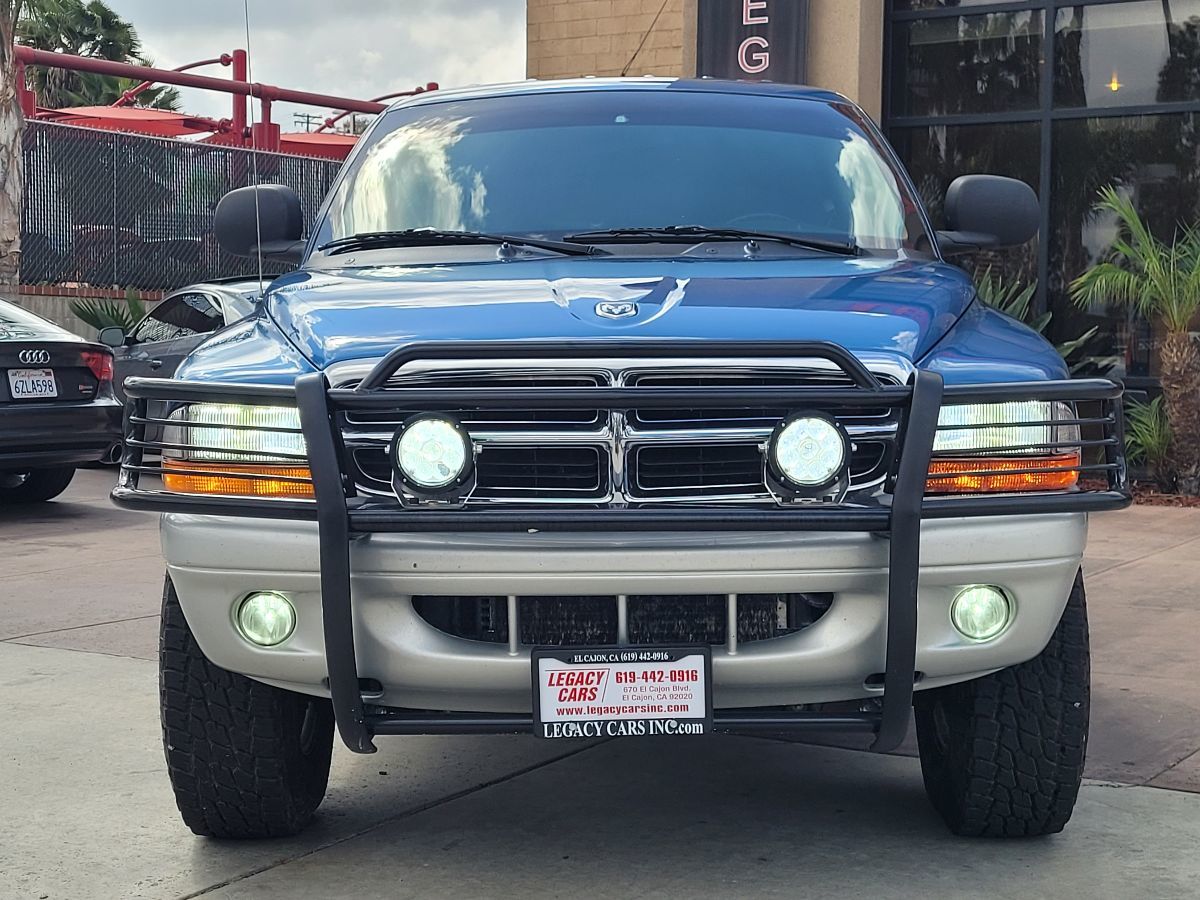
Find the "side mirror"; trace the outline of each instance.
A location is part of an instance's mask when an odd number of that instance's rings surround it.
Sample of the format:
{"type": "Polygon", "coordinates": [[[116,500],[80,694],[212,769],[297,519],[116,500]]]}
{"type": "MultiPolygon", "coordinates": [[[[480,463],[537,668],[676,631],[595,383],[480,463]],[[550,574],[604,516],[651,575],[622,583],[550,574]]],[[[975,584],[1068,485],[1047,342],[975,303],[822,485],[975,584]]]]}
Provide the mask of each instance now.
{"type": "Polygon", "coordinates": [[[126,341],[126,336],[124,330],[119,326],[108,326],[99,330],[97,340],[101,343],[114,348],[124,347],[126,341]]]}
{"type": "Polygon", "coordinates": [[[965,175],[954,180],[947,191],[944,207],[948,230],[937,232],[939,246],[944,256],[980,250],[1019,246],[1033,238],[1039,230],[1040,209],[1037,197],[1030,186],[1019,180],[991,175],[965,175]]]}
{"type": "Polygon", "coordinates": [[[261,251],[262,256],[284,262],[299,263],[303,250],[303,216],[299,198],[295,191],[285,185],[269,184],[236,189],[223,196],[215,210],[214,231],[219,248],[235,256],[254,257],[261,251]]]}

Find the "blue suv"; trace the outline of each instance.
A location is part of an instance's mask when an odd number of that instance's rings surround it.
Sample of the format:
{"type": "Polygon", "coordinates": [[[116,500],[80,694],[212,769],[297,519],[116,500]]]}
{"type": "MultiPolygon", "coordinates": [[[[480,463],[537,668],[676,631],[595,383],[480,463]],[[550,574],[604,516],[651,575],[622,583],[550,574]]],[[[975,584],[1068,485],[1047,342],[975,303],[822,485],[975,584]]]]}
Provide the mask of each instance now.
{"type": "Polygon", "coordinates": [[[1128,505],[1118,384],[1074,379],[1043,337],[983,304],[949,255],[1023,244],[1037,232],[1037,199],[1024,183],[978,174],[957,179],[945,198],[946,231],[935,231],[897,157],[865,114],[842,96],[806,87],[643,78],[534,83],[422,94],[382,113],[348,160],[306,239],[298,196],[279,184],[238,189],[221,200],[215,230],[225,251],[297,265],[271,284],[256,315],[217,332],[186,359],[173,379],[131,379],[119,505],[160,511],[167,569],[162,622],[162,714],[170,773],[184,821],[199,835],[245,838],[295,833],[310,820],[326,789],[334,729],[353,751],[368,753],[381,735],[517,733],[550,740],[671,735],[686,741],[716,731],[804,735],[843,731],[881,752],[900,745],[913,711],[928,796],[956,834],[1010,836],[1059,832],[1070,817],[1082,773],[1089,717],[1088,634],[1081,569],[1089,513],[1128,505]]]}

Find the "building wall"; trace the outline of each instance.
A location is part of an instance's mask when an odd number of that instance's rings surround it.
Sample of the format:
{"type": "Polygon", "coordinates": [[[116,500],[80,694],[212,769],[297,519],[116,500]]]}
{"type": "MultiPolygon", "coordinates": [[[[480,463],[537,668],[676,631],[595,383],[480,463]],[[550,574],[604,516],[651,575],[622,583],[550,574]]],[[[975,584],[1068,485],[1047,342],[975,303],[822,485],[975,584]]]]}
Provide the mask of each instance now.
{"type": "Polygon", "coordinates": [[[881,117],[883,80],[883,44],[885,13],[885,0],[811,0],[808,48],[808,80],[810,84],[838,91],[856,102],[877,122],[881,117]]]}
{"type": "MultiPolygon", "coordinates": [[[[696,75],[696,0],[527,0],[527,76],[544,79],[595,75],[646,74],[689,77],[696,75]]],[[[881,112],[884,11],[885,0],[811,0],[808,51],[808,83],[837,90],[860,104],[876,119],[881,112]]]]}
{"type": "Polygon", "coordinates": [[[527,75],[532,78],[547,79],[591,75],[614,76],[624,74],[677,76],[683,74],[685,0],[527,0],[527,75]]]}

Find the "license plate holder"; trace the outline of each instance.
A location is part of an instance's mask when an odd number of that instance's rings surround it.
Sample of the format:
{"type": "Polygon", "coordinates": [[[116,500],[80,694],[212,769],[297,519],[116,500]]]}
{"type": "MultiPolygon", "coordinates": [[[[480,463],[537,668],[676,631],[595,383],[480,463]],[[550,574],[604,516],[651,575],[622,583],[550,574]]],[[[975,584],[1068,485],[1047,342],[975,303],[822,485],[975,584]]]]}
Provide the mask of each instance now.
{"type": "Polygon", "coordinates": [[[9,393],[13,400],[40,399],[53,399],[58,397],[57,383],[53,368],[8,369],[9,393]]]}
{"type": "Polygon", "coordinates": [[[535,735],[547,739],[666,735],[689,736],[712,733],[711,647],[695,646],[567,648],[537,648],[531,654],[533,717],[535,735]]]}

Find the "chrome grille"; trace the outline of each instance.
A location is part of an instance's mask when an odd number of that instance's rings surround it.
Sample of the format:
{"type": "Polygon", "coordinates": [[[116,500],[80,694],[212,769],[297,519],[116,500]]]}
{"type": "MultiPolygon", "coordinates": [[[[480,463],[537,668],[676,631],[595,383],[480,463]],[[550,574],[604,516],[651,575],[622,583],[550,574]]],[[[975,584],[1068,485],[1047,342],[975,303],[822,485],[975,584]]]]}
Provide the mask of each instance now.
{"type": "MultiPolygon", "coordinates": [[[[446,373],[394,376],[383,389],[405,387],[488,388],[555,387],[572,388],[601,386],[607,381],[597,373],[545,373],[520,373],[487,375],[446,373]]],[[[537,430],[549,428],[575,429],[600,426],[602,418],[600,410],[548,410],[462,411],[457,416],[463,424],[472,428],[501,428],[515,430],[537,430]]],[[[415,411],[389,410],[381,412],[357,411],[346,416],[347,423],[353,425],[388,426],[394,429],[412,415],[415,411]]],[[[353,381],[339,387],[355,387],[353,381]]]]}
{"type": "MultiPolygon", "coordinates": [[[[478,495],[497,498],[510,497],[529,498],[546,495],[566,495],[590,498],[600,498],[608,494],[608,475],[607,452],[597,447],[532,447],[491,447],[483,449],[476,461],[478,495]]],[[[354,458],[361,485],[374,493],[391,492],[391,464],[383,447],[371,447],[354,450],[354,458]]]]}
{"type": "MultiPolygon", "coordinates": [[[[752,494],[765,494],[762,453],[758,444],[736,444],[732,445],[675,445],[639,447],[634,449],[630,469],[634,478],[633,493],[639,496],[702,496],[710,494],[718,496],[735,491],[752,494]]],[[[880,441],[857,442],[851,458],[851,481],[860,485],[883,477],[886,473],[888,444],[880,441]]]]}
{"type": "MultiPolygon", "coordinates": [[[[696,372],[651,373],[641,372],[630,373],[625,380],[629,385],[652,388],[673,387],[710,387],[791,386],[854,387],[851,379],[843,373],[731,372],[704,371],[696,372]]],[[[735,427],[773,428],[790,411],[786,409],[682,409],[631,410],[630,421],[633,426],[660,429],[728,428],[735,427]]],[[[890,409],[855,409],[852,421],[869,421],[887,418],[890,409]]],[[[851,421],[850,417],[842,416],[844,422],[851,421]]]]}
{"type": "MultiPolygon", "coordinates": [[[[476,489],[467,502],[548,503],[774,503],[763,478],[762,446],[789,409],[635,409],[610,413],[594,409],[488,411],[467,409],[445,411],[460,419],[479,446],[476,489]]],[[[606,361],[584,368],[565,361],[547,361],[542,369],[526,363],[500,368],[470,361],[415,370],[401,369],[388,382],[387,388],[417,387],[500,388],[629,386],[651,388],[695,386],[785,386],[852,387],[844,372],[803,361],[705,363],[687,366],[669,361],[658,363],[606,361]]],[[[385,447],[396,428],[414,413],[399,409],[347,414],[342,427],[359,492],[392,497],[391,473],[385,447]]],[[[898,420],[894,409],[862,408],[831,411],[848,430],[853,442],[850,491],[877,490],[888,474],[898,420]]],[[[900,379],[877,372],[882,384],[898,384],[900,379]]],[[[354,387],[357,381],[345,379],[337,387],[354,387]]]]}

